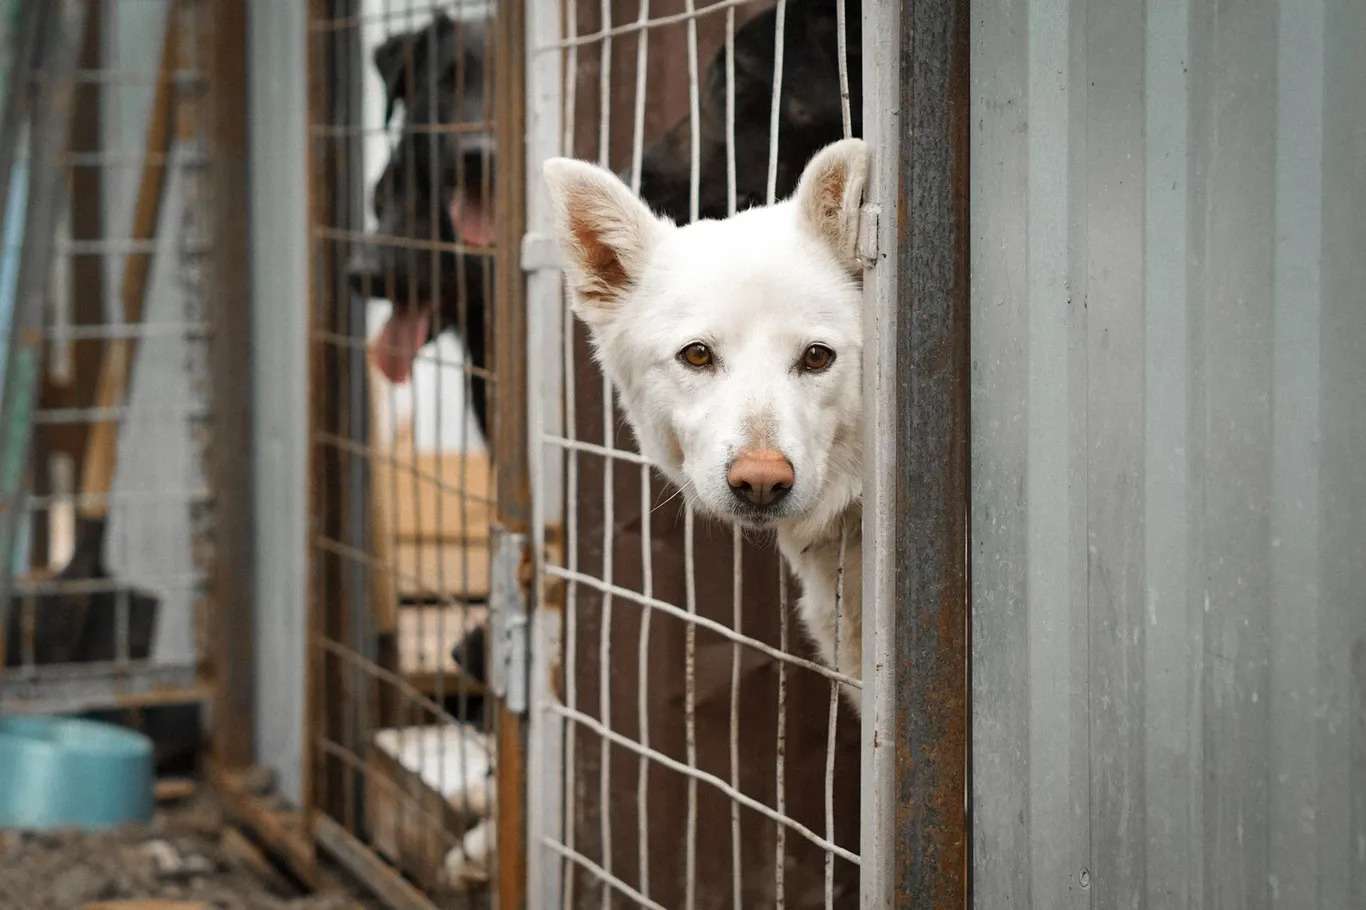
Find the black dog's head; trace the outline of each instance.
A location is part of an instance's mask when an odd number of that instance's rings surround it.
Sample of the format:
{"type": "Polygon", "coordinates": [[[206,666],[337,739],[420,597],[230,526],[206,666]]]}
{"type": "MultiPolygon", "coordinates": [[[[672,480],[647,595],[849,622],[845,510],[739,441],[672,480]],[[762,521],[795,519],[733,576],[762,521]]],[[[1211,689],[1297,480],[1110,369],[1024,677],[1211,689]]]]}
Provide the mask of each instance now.
{"type": "MultiPolygon", "coordinates": [[[[779,150],[775,175],[776,199],[790,197],[807,162],[824,146],[844,137],[840,82],[838,25],[834,3],[788,3],[783,32],[784,62],[778,116],[779,150]]],[[[736,31],[734,39],[734,71],[736,187],[737,211],[766,203],[775,54],[776,8],[761,12],[736,31]]],[[[722,218],[727,215],[726,74],[724,52],[718,51],[705,71],[700,99],[699,218],[722,218]]],[[[645,152],[640,194],[657,211],[683,223],[690,219],[691,121],[686,117],[645,152]]],[[[846,66],[852,134],[861,135],[861,3],[851,0],[846,11],[846,66]]]]}
{"type": "Polygon", "coordinates": [[[417,350],[440,328],[452,327],[463,285],[469,311],[465,316],[467,336],[474,318],[482,319],[482,301],[483,249],[492,245],[494,226],[492,203],[493,147],[490,104],[492,67],[486,23],[436,16],[426,28],[392,37],[376,49],[373,61],[384,82],[386,94],[385,125],[402,110],[401,138],[392,146],[388,163],[372,191],[372,205],[378,221],[377,234],[356,248],[349,266],[350,285],[363,296],[390,299],[395,309],[373,352],[377,363],[392,382],[407,380],[417,350]],[[461,269],[450,243],[472,248],[461,269]]]}

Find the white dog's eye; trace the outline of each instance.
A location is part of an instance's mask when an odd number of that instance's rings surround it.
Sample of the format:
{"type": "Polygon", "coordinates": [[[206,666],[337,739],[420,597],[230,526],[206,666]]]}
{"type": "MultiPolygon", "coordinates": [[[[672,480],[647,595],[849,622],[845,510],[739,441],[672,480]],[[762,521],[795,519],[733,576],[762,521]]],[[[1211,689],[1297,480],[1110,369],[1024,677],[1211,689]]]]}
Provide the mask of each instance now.
{"type": "Polygon", "coordinates": [[[799,363],[800,370],[804,372],[821,372],[829,368],[835,360],[836,356],[832,349],[822,344],[812,344],[806,348],[799,363]]]}
{"type": "Polygon", "coordinates": [[[678,359],[687,366],[698,369],[703,369],[712,366],[714,362],[713,354],[708,346],[700,342],[693,342],[683,348],[678,354],[678,359]]]}

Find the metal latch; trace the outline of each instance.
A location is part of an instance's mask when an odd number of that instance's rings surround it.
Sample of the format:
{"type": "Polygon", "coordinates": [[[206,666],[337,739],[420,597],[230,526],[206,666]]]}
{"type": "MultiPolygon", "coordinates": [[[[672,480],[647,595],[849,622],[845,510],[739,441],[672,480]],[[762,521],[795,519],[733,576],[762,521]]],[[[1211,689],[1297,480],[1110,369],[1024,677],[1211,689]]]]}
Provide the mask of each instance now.
{"type": "Polygon", "coordinates": [[[876,265],[879,252],[879,240],[878,235],[880,211],[880,206],[875,204],[864,204],[859,211],[858,233],[856,243],[856,255],[866,268],[870,268],[876,265]]]}
{"type": "Polygon", "coordinates": [[[528,596],[524,569],[529,566],[528,535],[495,527],[492,531],[492,545],[489,601],[490,611],[490,655],[489,686],[494,695],[502,700],[508,710],[518,714],[526,712],[530,649],[529,645],[528,596]]]}
{"type": "Polygon", "coordinates": [[[549,234],[532,231],[523,235],[521,246],[521,267],[524,272],[531,272],[562,268],[562,258],[558,240],[549,234]]]}

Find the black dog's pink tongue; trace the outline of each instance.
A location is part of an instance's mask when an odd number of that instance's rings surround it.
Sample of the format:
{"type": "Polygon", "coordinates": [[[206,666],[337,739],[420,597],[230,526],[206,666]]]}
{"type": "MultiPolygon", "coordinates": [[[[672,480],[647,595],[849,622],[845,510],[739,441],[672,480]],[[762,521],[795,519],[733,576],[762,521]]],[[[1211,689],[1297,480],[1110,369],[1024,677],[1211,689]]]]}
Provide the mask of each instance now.
{"type": "Polygon", "coordinates": [[[371,344],[371,357],[388,380],[400,384],[406,382],[411,375],[413,361],[418,351],[427,341],[430,317],[424,308],[406,308],[401,311],[396,310],[389,318],[381,331],[371,344]]]}
{"type": "Polygon", "coordinates": [[[494,242],[494,224],[491,211],[478,200],[458,191],[451,199],[449,213],[460,242],[472,246],[491,246],[494,242]]]}

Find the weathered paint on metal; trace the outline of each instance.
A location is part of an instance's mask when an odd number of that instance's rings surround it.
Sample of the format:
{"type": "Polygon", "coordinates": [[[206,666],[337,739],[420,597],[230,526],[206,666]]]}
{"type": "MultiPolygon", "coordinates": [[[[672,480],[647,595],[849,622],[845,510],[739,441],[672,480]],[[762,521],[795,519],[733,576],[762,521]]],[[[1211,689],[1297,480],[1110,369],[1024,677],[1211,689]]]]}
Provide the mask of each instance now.
{"type": "Polygon", "coordinates": [[[893,650],[897,699],[894,730],[896,761],[896,907],[956,907],[967,902],[968,632],[968,113],[968,11],[965,3],[920,0],[904,8],[901,34],[902,126],[899,161],[902,184],[896,202],[901,324],[897,334],[898,413],[895,433],[902,454],[896,477],[897,535],[893,545],[899,565],[893,650]]]}
{"type": "Polygon", "coordinates": [[[894,427],[899,413],[896,344],[901,314],[896,248],[899,218],[901,116],[900,43],[901,3],[863,3],[864,137],[869,146],[869,170],[860,229],[860,255],[864,262],[864,451],[865,463],[863,525],[863,702],[861,715],[860,906],[865,910],[889,910],[894,905],[896,833],[892,811],[896,797],[896,742],[886,734],[891,728],[897,693],[893,658],[897,557],[891,542],[896,539],[897,513],[894,497],[884,491],[895,490],[899,451],[894,427]]]}

